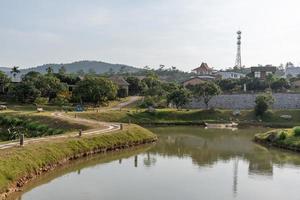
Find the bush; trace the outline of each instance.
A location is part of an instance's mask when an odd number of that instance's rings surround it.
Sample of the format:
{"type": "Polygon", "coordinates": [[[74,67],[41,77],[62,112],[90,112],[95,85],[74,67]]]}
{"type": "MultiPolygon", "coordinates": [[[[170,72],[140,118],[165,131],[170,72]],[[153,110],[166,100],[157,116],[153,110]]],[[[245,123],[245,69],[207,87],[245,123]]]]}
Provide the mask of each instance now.
{"type": "Polygon", "coordinates": [[[31,123],[27,123],[25,126],[27,129],[32,130],[37,130],[37,127],[40,125],[34,122],[29,122],[31,123]]]}
{"type": "Polygon", "coordinates": [[[47,98],[41,97],[37,97],[34,102],[36,105],[44,105],[48,103],[49,99],[47,98]]]}
{"type": "Polygon", "coordinates": [[[48,128],[47,132],[49,136],[50,135],[54,135],[55,131],[56,130],[52,128],[48,128]]]}
{"type": "Polygon", "coordinates": [[[282,130],[282,131],[279,132],[278,139],[281,140],[285,140],[287,136],[287,132],[282,130]]]}
{"type": "Polygon", "coordinates": [[[293,130],[294,136],[300,136],[300,127],[298,126],[296,127],[294,127],[293,130]]]}
{"type": "Polygon", "coordinates": [[[260,95],[259,94],[256,98],[255,103],[256,103],[255,108],[255,112],[256,116],[263,116],[264,114],[268,109],[274,102],[274,99],[272,95],[268,93],[260,95]]]}
{"type": "Polygon", "coordinates": [[[36,128],[36,130],[44,133],[47,132],[48,128],[48,126],[46,125],[38,125],[36,128]]]}
{"type": "Polygon", "coordinates": [[[53,134],[54,135],[59,135],[63,133],[64,131],[60,129],[54,129],[53,134]]]}

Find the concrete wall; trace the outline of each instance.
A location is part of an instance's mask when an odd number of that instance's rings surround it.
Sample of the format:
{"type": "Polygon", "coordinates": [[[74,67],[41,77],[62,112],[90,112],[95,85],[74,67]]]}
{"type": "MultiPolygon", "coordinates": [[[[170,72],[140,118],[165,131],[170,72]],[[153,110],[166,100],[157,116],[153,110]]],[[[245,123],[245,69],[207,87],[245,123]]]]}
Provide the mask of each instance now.
{"type": "MultiPolygon", "coordinates": [[[[209,107],[217,108],[230,109],[253,109],[255,105],[255,101],[257,94],[237,94],[227,95],[223,94],[225,95],[218,95],[220,96],[213,97],[209,103],[209,107]]],[[[275,100],[275,102],[273,106],[274,109],[293,109],[300,108],[300,94],[293,94],[279,93],[275,93],[277,94],[273,94],[273,96],[275,100]]],[[[193,100],[188,107],[191,108],[205,108],[205,104],[201,101],[193,100]]]]}

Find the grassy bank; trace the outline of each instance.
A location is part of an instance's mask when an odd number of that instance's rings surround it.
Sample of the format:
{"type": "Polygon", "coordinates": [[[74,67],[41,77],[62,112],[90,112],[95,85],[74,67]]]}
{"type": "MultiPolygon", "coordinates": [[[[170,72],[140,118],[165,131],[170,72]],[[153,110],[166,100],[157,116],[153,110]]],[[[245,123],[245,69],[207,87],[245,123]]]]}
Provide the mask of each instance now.
{"type": "MultiPolygon", "coordinates": [[[[300,119],[300,110],[275,110],[268,112],[261,118],[257,118],[252,110],[243,110],[239,116],[235,116],[232,114],[232,110],[185,110],[179,111],[172,109],[158,109],[153,113],[142,110],[138,111],[134,109],[126,109],[128,110],[114,111],[92,112],[88,112],[78,113],[78,116],[85,118],[111,122],[130,122],[140,124],[167,124],[190,125],[196,124],[199,125],[204,124],[204,122],[213,122],[211,123],[223,122],[238,121],[242,125],[258,125],[274,127],[290,127],[295,126],[299,123],[300,119]],[[291,115],[293,119],[284,119],[280,117],[282,115],[291,115]]],[[[70,115],[74,115],[74,113],[69,113],[70,115]]]]}
{"type": "Polygon", "coordinates": [[[85,156],[90,154],[111,151],[141,144],[153,142],[157,137],[149,131],[137,125],[129,125],[124,127],[124,129],[108,134],[87,137],[63,139],[52,141],[36,143],[28,145],[18,148],[14,148],[0,151],[0,189],[1,193],[10,192],[23,185],[29,180],[42,173],[53,169],[58,166],[68,162],[70,160],[85,156]]]}
{"type": "Polygon", "coordinates": [[[270,132],[256,134],[254,140],[257,142],[282,148],[300,152],[300,127],[296,127],[292,129],[281,129],[269,131],[270,132]]]}

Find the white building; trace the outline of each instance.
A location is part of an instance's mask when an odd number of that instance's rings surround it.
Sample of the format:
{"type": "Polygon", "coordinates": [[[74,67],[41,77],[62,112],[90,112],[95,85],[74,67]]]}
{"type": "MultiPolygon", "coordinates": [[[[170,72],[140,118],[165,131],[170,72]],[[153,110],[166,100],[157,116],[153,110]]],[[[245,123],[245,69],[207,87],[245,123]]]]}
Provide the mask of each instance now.
{"type": "Polygon", "coordinates": [[[227,71],[220,71],[216,73],[221,76],[221,79],[239,79],[245,77],[245,74],[235,72],[227,71]]]}
{"type": "Polygon", "coordinates": [[[286,67],[285,73],[285,77],[297,77],[300,73],[300,67],[296,67],[292,66],[293,67],[286,67]]]}

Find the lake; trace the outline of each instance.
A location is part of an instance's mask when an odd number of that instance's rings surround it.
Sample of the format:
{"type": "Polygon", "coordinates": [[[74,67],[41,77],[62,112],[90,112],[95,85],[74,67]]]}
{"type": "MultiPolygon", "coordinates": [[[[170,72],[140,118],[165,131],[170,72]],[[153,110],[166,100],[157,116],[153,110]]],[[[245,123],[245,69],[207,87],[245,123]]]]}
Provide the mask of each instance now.
{"type": "Polygon", "coordinates": [[[261,200],[265,199],[280,200],[284,199],[299,200],[300,176],[300,154],[273,148],[268,148],[252,142],[254,133],[264,132],[268,129],[258,128],[251,128],[235,130],[205,129],[198,127],[191,127],[177,126],[148,128],[159,136],[159,141],[155,144],[124,151],[93,156],[75,161],[68,165],[38,178],[26,186],[23,191],[14,195],[9,199],[28,200],[92,200],[96,199],[111,200],[152,200],[156,199],[167,200],[197,200],[201,199],[210,200],[222,199],[261,200]]]}

